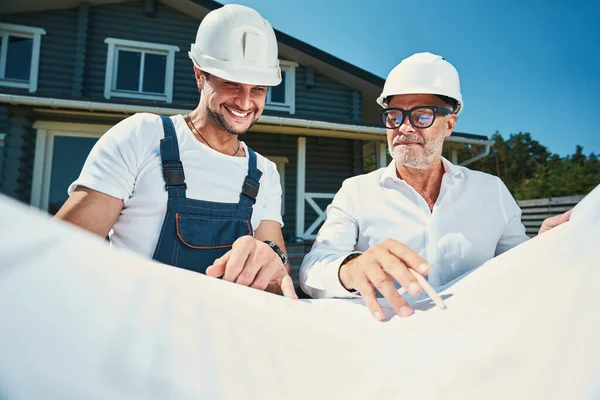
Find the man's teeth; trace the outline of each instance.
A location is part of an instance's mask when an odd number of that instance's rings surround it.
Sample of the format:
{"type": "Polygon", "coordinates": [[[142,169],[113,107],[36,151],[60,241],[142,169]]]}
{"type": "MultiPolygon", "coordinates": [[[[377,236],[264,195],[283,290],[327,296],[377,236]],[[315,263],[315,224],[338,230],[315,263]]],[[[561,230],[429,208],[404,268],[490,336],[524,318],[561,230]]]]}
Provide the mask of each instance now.
{"type": "Polygon", "coordinates": [[[249,113],[250,112],[243,113],[237,112],[233,110],[229,109],[230,112],[234,115],[238,117],[242,117],[240,118],[246,117],[249,113]]]}

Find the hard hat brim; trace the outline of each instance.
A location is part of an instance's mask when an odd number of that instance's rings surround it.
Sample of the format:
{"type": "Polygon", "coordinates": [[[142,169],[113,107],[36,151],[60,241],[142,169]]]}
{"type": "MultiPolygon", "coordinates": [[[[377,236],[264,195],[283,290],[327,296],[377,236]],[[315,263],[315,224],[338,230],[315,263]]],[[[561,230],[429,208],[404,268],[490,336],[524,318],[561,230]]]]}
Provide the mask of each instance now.
{"type": "Polygon", "coordinates": [[[246,66],[242,63],[236,63],[219,60],[203,55],[193,47],[188,53],[189,57],[197,68],[205,72],[223,79],[244,84],[264,86],[277,86],[282,82],[281,73],[279,65],[273,67],[261,68],[259,69],[252,66],[246,66]]]}
{"type": "Polygon", "coordinates": [[[386,99],[392,96],[400,95],[413,94],[425,94],[440,95],[450,97],[458,102],[458,109],[454,112],[458,115],[462,111],[464,107],[461,95],[457,96],[456,94],[442,93],[442,91],[437,91],[430,88],[418,87],[413,88],[408,88],[401,91],[396,91],[392,93],[383,93],[377,98],[376,102],[382,107],[387,107],[386,99]]]}

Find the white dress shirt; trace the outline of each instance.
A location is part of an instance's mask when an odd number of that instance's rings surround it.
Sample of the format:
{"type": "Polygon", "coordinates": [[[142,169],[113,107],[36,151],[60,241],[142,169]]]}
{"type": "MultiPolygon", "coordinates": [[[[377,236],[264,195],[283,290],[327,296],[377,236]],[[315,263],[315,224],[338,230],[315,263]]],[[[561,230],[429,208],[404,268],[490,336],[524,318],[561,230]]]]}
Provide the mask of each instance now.
{"type": "Polygon", "coordinates": [[[442,157],[442,162],[445,169],[438,198],[432,211],[422,196],[403,180],[397,177],[394,160],[388,166],[370,173],[346,179],[327,210],[327,217],[310,252],[306,255],[300,270],[300,281],[302,289],[313,298],[342,297],[356,296],[343,287],[339,280],[338,271],[343,260],[352,252],[364,252],[370,247],[390,238],[405,244],[429,262],[432,268],[427,280],[434,286],[440,286],[479,266],[485,262],[527,240],[524,226],[521,222],[521,210],[503,182],[495,176],[454,165],[442,157]]]}

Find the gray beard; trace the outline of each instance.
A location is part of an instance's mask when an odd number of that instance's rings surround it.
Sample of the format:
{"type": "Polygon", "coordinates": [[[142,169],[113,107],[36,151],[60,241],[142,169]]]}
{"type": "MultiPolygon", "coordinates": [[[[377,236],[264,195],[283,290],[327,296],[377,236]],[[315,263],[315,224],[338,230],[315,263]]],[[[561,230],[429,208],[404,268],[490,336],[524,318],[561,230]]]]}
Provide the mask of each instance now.
{"type": "Polygon", "coordinates": [[[392,157],[397,164],[416,169],[425,169],[429,168],[438,154],[441,154],[443,146],[443,139],[438,143],[428,143],[424,145],[424,153],[421,157],[406,152],[402,152],[398,150],[394,151],[391,147],[391,144],[388,140],[388,148],[392,157]]]}
{"type": "MultiPolygon", "coordinates": [[[[409,168],[418,169],[428,169],[432,161],[431,159],[406,159],[408,158],[403,156],[397,155],[392,155],[392,157],[397,164],[402,165],[409,168]]],[[[432,158],[431,156],[427,158],[432,158]]]]}

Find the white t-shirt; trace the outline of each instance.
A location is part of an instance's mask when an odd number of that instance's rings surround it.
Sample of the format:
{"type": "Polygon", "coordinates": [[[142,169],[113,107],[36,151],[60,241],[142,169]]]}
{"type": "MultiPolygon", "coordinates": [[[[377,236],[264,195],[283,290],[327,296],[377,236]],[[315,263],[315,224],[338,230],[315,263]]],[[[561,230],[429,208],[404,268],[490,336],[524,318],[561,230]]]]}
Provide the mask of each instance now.
{"type": "MultiPolygon", "coordinates": [[[[152,257],[162,226],[167,207],[168,196],[162,172],[160,152],[160,141],[164,136],[162,122],[158,114],[138,113],[118,123],[102,136],[91,151],[77,180],[70,185],[68,190],[69,196],[77,186],[83,186],[123,200],[124,207],[110,234],[111,244],[120,247],[125,247],[148,257],[152,257]]],[[[247,175],[249,158],[246,145],[241,142],[246,152],[246,157],[232,157],[213,150],[196,139],[181,115],[170,117],[174,124],[179,144],[180,158],[183,164],[187,187],[186,198],[227,203],[238,203],[244,179],[247,175]]],[[[251,224],[255,231],[263,220],[273,220],[283,225],[281,214],[281,197],[282,193],[279,174],[274,163],[257,153],[257,167],[262,173],[259,190],[253,209],[251,224]]]]}

